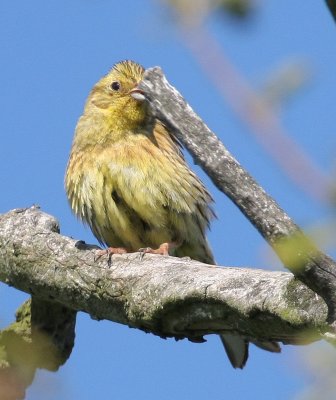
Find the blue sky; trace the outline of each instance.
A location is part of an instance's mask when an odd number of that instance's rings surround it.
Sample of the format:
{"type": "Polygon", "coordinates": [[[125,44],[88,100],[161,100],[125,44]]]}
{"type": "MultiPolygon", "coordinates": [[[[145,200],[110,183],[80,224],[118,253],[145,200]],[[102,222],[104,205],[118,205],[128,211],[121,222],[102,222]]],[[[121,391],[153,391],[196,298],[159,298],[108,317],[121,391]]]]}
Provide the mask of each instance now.
{"type": "MultiPolygon", "coordinates": [[[[191,52],[185,46],[165,8],[153,0],[95,1],[81,0],[35,0],[28,2],[13,0],[0,4],[0,41],[1,75],[0,118],[1,122],[0,175],[3,190],[0,199],[0,212],[36,204],[59,219],[63,234],[95,243],[93,235],[79,223],[70,212],[63,188],[63,177],[75,125],[91,86],[116,62],[125,59],[133,59],[148,67],[160,65],[173,85],[177,87],[200,115],[238,159],[277,200],[298,223],[308,228],[326,220],[333,214],[331,209],[317,202],[295,186],[277,164],[260,146],[204,73],[191,52]]],[[[293,398],[310,384],[311,377],[304,366],[302,351],[285,345],[282,355],[272,355],[252,347],[247,367],[242,371],[234,371],[229,364],[217,337],[210,337],[204,345],[166,340],[106,321],[97,322],[81,312],[78,316],[75,348],[69,361],[57,374],[40,371],[32,387],[28,390],[27,399],[36,400],[112,398],[121,400],[138,399],[286,399],[293,398]]],[[[311,80],[281,108],[279,115],[286,130],[317,166],[326,173],[332,173],[335,166],[336,140],[335,131],[336,77],[335,25],[322,1],[305,0],[303,8],[301,0],[263,0],[254,18],[246,26],[214,14],[207,19],[207,28],[215,37],[237,70],[257,89],[272,71],[290,59],[304,59],[313,71],[311,80]]],[[[218,220],[214,222],[209,238],[218,262],[223,265],[253,266],[261,268],[280,267],[259,235],[233,204],[213,187],[203,172],[195,168],[215,197],[218,220]]],[[[27,296],[2,284],[0,288],[1,315],[0,323],[3,327],[11,321],[15,310],[27,296]]]]}

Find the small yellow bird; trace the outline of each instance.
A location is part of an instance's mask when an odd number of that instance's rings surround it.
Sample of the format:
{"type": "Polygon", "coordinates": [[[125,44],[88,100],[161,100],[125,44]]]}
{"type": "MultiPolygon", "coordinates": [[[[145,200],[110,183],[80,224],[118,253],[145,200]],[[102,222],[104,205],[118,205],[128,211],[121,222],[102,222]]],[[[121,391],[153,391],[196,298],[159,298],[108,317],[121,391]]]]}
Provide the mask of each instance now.
{"type": "Polygon", "coordinates": [[[80,117],[76,130],[65,180],[66,190],[73,212],[88,224],[99,241],[111,247],[111,252],[120,251],[120,247],[132,251],[150,247],[158,252],[167,254],[167,250],[177,256],[187,256],[203,262],[213,264],[214,260],[206,240],[205,231],[213,214],[210,205],[212,198],[201,182],[185,163],[179,144],[169,133],[162,124],[152,119],[148,111],[148,105],[137,86],[142,78],[145,69],[133,62],[126,61],[115,65],[113,69],[95,85],[88,98],[83,115],[80,117]]]}
{"type": "MultiPolygon", "coordinates": [[[[163,124],[151,117],[145,97],[138,87],[144,73],[144,68],[132,61],[124,61],[115,65],[110,72],[94,86],[87,100],[83,114],[78,121],[66,173],[65,184],[67,195],[73,212],[89,226],[99,242],[110,246],[109,253],[121,253],[146,248],[145,252],[174,255],[179,257],[187,256],[205,263],[214,264],[214,258],[207,242],[205,233],[213,214],[211,206],[212,198],[198,177],[190,170],[183,157],[180,144],[170,133],[163,124]]],[[[236,368],[242,368],[247,360],[248,352],[248,342],[239,336],[220,335],[232,364],[236,368]]]]}

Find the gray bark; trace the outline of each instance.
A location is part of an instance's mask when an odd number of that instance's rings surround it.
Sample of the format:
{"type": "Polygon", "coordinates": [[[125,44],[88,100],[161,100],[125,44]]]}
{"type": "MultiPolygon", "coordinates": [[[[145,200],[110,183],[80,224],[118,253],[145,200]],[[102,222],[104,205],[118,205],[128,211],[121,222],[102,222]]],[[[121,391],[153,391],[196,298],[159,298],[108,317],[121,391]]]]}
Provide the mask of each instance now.
{"type": "Polygon", "coordinates": [[[106,319],[164,337],[186,338],[201,343],[204,335],[231,331],[252,339],[280,341],[284,343],[296,343],[316,340],[325,328],[327,308],[323,300],[288,272],[273,272],[254,269],[211,266],[191,260],[147,254],[140,261],[138,253],[113,256],[109,265],[107,255],[95,260],[97,253],[96,246],[90,246],[59,234],[58,222],[52,217],[42,212],[36,207],[14,210],[0,216],[0,280],[45,301],[54,302],[72,310],[87,312],[94,319],[106,319]]]}

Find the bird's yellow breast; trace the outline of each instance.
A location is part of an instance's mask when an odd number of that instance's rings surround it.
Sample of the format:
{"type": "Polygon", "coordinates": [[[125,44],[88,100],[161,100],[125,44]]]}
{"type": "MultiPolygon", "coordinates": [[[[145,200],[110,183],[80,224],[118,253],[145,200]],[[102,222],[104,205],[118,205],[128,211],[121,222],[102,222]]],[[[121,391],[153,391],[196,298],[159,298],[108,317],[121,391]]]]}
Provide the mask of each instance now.
{"type": "Polygon", "coordinates": [[[88,223],[97,237],[110,246],[124,246],[134,250],[146,246],[157,246],[164,242],[180,240],[188,234],[192,217],[197,211],[198,203],[206,202],[203,185],[188,168],[169,137],[157,126],[155,137],[149,137],[145,134],[132,134],[125,140],[109,145],[97,145],[73,153],[70,159],[66,181],[67,192],[73,209],[78,216],[88,223]]]}

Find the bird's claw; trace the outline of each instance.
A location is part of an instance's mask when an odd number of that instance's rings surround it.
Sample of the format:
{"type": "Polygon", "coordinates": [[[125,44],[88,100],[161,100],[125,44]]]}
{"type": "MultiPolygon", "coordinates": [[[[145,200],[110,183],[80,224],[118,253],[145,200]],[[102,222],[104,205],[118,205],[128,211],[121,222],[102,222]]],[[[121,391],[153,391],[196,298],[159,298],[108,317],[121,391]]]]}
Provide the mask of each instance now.
{"type": "Polygon", "coordinates": [[[107,255],[108,257],[108,265],[110,266],[112,263],[112,255],[115,254],[126,254],[127,252],[128,251],[124,248],[118,247],[120,248],[109,247],[109,248],[102,250],[97,251],[94,257],[94,262],[96,262],[103,256],[107,255]]]}
{"type": "Polygon", "coordinates": [[[144,257],[145,254],[150,253],[154,250],[149,247],[144,247],[146,248],[141,248],[138,250],[139,254],[139,260],[142,261],[144,257]]]}
{"type": "Polygon", "coordinates": [[[172,243],[162,243],[157,249],[153,249],[149,247],[143,248],[141,248],[138,250],[140,254],[139,255],[140,260],[142,260],[145,254],[157,254],[165,256],[168,256],[169,254],[169,250],[175,247],[176,246],[172,243]]]}

